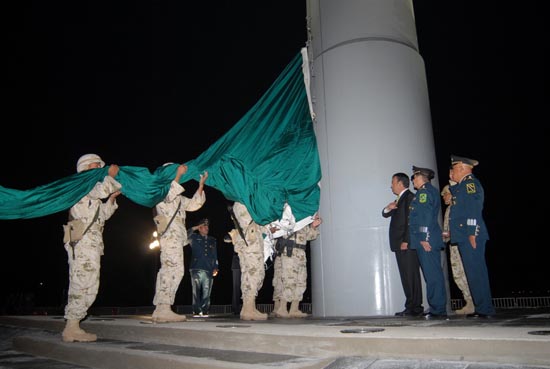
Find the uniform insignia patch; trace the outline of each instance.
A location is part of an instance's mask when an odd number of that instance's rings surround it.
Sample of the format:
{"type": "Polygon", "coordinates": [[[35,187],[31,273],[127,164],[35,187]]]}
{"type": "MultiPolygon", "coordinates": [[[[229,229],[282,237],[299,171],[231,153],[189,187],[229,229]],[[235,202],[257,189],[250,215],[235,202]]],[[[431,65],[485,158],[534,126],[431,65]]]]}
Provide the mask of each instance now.
{"type": "Polygon", "coordinates": [[[427,194],[425,193],[421,193],[419,196],[419,202],[422,203],[426,203],[427,201],[427,194]]]}
{"type": "Polygon", "coordinates": [[[468,194],[472,194],[476,193],[476,190],[475,183],[470,183],[466,184],[466,189],[468,194]]]}

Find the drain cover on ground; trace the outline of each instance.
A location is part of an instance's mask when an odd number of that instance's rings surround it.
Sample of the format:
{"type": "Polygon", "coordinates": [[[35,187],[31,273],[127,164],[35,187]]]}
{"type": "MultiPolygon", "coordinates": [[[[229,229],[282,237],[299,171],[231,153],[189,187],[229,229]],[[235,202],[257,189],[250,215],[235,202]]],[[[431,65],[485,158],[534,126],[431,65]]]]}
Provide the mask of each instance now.
{"type": "Polygon", "coordinates": [[[228,325],[218,325],[215,327],[224,328],[247,328],[251,326],[249,325],[245,325],[232,324],[228,325]]]}
{"type": "Polygon", "coordinates": [[[347,329],[339,331],[342,333],[371,333],[384,331],[384,329],[382,328],[358,328],[356,329],[347,329]]]}
{"type": "Polygon", "coordinates": [[[537,335],[550,335],[550,330],[543,330],[541,331],[534,331],[528,332],[528,334],[537,335]]]}

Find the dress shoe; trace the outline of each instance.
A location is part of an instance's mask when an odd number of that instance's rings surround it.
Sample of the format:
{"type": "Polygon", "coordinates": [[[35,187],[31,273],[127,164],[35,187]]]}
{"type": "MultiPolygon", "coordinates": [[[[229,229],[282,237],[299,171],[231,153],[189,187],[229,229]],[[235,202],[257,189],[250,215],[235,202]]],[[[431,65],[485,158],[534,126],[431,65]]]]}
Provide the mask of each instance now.
{"type": "Polygon", "coordinates": [[[428,313],[424,314],[425,319],[430,320],[449,320],[448,316],[445,314],[441,314],[428,313]]]}
{"type": "Polygon", "coordinates": [[[401,317],[412,316],[419,316],[423,314],[423,311],[417,312],[410,310],[405,309],[403,311],[395,313],[395,316],[401,317]]]}
{"type": "Polygon", "coordinates": [[[471,314],[467,314],[466,317],[470,318],[474,318],[489,319],[493,318],[493,315],[484,314],[476,312],[475,312],[471,314]]]}

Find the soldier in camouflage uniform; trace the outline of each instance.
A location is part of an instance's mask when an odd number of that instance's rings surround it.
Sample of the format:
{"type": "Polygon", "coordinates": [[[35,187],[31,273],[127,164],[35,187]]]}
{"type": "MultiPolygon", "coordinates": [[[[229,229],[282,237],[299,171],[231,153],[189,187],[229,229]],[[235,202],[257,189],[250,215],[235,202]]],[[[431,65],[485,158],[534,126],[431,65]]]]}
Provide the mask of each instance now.
{"type": "Polygon", "coordinates": [[[465,305],[462,308],[455,311],[456,314],[470,314],[474,312],[474,306],[461,258],[460,253],[456,244],[451,244],[450,242],[449,218],[453,201],[453,197],[451,191],[452,186],[456,185],[456,182],[452,180],[452,171],[450,171],[450,176],[451,178],[450,183],[443,188],[441,195],[447,207],[444,214],[443,231],[443,241],[449,244],[451,269],[452,267],[453,280],[462,293],[465,301],[465,305]]]}
{"type": "Polygon", "coordinates": [[[156,290],[153,303],[156,307],[152,315],[152,320],[156,323],[186,321],[185,315],[175,314],[170,307],[174,302],[176,293],[184,274],[184,253],[183,248],[188,238],[185,222],[187,211],[195,211],[201,208],[205,202],[204,184],[208,176],[207,171],[201,176],[198,187],[192,198],[181,195],[186,189],[179,183],[181,176],[187,172],[187,165],[181,164],[177,168],[175,177],[171,184],[168,194],[155,207],[157,216],[164,217],[164,222],[170,223],[159,239],[160,247],[160,256],[161,266],[158,272],[156,282],[156,290]]]}
{"type": "MultiPolygon", "coordinates": [[[[79,241],[73,242],[68,242],[64,245],[68,255],[69,275],[68,301],[65,310],[66,325],[62,333],[62,339],[66,342],[91,342],[97,340],[97,335],[86,332],[79,326],[80,321],[86,317],[89,308],[95,300],[98,292],[100,279],[100,261],[104,251],[103,230],[105,223],[112,215],[118,207],[116,197],[120,194],[121,184],[114,179],[119,171],[119,166],[112,164],[102,182],[98,182],[88,194],[69,209],[69,218],[73,220],[80,220],[86,225],[87,230],[79,241]],[[107,198],[106,203],[101,200],[107,198]]],[[[92,169],[105,167],[105,163],[97,154],[86,154],[79,158],[76,169],[78,173],[92,169]]]]}
{"type": "Polygon", "coordinates": [[[289,235],[286,235],[277,239],[276,248],[276,256],[274,262],[274,268],[273,285],[274,291],[273,295],[274,305],[273,316],[283,318],[300,318],[305,317],[308,315],[299,310],[299,304],[302,299],[307,286],[307,269],[306,246],[308,241],[316,239],[319,234],[318,226],[322,223],[322,219],[316,214],[313,222],[289,235]],[[290,311],[288,309],[288,302],[291,302],[290,311]]]}
{"type": "Polygon", "coordinates": [[[240,314],[241,320],[267,320],[267,314],[259,312],[256,307],[255,301],[259,290],[262,287],[265,275],[264,262],[264,246],[262,233],[268,233],[266,228],[255,223],[245,206],[241,203],[235,202],[233,206],[233,211],[236,219],[244,235],[245,239],[242,238],[238,230],[235,229],[229,232],[235,251],[239,254],[241,273],[241,289],[243,304],[240,314]]]}

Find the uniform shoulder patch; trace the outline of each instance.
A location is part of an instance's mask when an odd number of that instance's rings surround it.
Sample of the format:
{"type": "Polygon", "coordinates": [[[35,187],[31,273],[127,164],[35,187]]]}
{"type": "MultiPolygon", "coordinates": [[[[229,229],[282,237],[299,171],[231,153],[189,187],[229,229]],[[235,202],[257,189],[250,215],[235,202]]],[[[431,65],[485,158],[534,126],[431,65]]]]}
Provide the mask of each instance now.
{"type": "Polygon", "coordinates": [[[466,186],[466,190],[468,194],[472,194],[476,193],[476,188],[475,183],[467,183],[466,186]]]}
{"type": "Polygon", "coordinates": [[[426,203],[427,201],[427,193],[421,193],[419,196],[419,202],[422,203],[426,203]]]}

